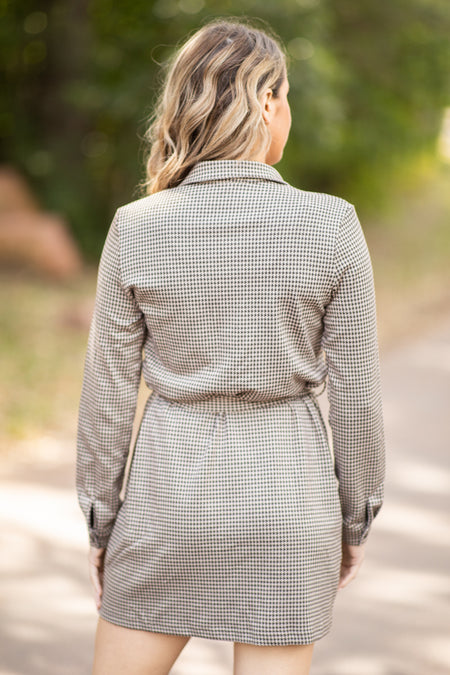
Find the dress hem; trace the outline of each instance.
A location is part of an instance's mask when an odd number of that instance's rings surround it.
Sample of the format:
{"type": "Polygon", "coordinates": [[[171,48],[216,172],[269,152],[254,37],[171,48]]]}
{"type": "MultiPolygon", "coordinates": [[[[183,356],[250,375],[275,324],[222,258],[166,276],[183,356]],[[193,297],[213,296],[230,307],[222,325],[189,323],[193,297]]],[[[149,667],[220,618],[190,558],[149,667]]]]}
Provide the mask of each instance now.
{"type": "Polygon", "coordinates": [[[324,637],[331,631],[332,625],[332,620],[327,624],[323,630],[304,639],[296,638],[276,639],[253,638],[247,635],[234,633],[232,634],[227,630],[199,628],[192,627],[188,629],[180,629],[170,625],[163,626],[160,624],[156,627],[145,625],[141,622],[126,618],[120,620],[115,617],[111,617],[100,609],[98,615],[103,619],[115,625],[131,629],[173,635],[231,642],[236,642],[244,644],[250,644],[258,646],[278,646],[301,645],[308,645],[313,644],[324,637]]]}

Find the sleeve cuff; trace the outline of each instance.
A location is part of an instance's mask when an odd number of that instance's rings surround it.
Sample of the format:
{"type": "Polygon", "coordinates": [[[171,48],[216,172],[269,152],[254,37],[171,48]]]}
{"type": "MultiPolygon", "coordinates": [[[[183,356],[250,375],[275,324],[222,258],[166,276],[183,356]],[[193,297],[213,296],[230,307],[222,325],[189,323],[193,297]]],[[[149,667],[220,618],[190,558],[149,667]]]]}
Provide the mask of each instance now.
{"type": "Polygon", "coordinates": [[[112,531],[114,523],[106,528],[98,529],[98,522],[96,527],[95,509],[93,505],[95,504],[91,503],[89,509],[88,526],[88,530],[89,544],[97,548],[102,548],[106,547],[112,531]]]}
{"type": "Polygon", "coordinates": [[[88,533],[89,537],[89,544],[97,548],[106,548],[108,542],[111,534],[111,532],[105,533],[98,533],[89,529],[88,533]]]}
{"type": "Polygon", "coordinates": [[[382,507],[384,496],[384,483],[382,483],[367,501],[366,508],[366,517],[365,522],[343,522],[342,533],[342,542],[347,544],[356,546],[361,545],[367,540],[374,520],[382,507]]]}
{"type": "Polygon", "coordinates": [[[347,527],[343,524],[342,533],[342,542],[346,544],[351,545],[358,546],[363,544],[367,539],[370,533],[371,525],[367,525],[367,526],[356,529],[347,527]]]}

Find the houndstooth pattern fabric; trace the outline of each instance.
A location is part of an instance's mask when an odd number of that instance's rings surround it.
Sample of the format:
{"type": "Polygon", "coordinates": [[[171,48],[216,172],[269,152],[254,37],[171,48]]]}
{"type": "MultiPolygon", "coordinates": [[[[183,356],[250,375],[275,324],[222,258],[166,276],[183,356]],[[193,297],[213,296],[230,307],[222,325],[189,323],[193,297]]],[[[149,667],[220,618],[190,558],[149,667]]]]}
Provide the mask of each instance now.
{"type": "Polygon", "coordinates": [[[341,543],[362,544],[383,501],[385,451],[374,283],[369,251],[354,206],[340,197],[293,188],[273,167],[256,161],[216,160],[199,162],[180,184],[118,208],[107,235],[99,267],[95,307],[88,340],[78,422],[76,488],[92,546],[106,546],[101,617],[128,628],[268,645],[309,644],[330,631],[341,558],[341,543]],[[119,499],[129,448],[141,372],[150,391],[134,450],[123,502],[119,499]],[[316,397],[319,385],[328,385],[330,440],[316,397]]]}

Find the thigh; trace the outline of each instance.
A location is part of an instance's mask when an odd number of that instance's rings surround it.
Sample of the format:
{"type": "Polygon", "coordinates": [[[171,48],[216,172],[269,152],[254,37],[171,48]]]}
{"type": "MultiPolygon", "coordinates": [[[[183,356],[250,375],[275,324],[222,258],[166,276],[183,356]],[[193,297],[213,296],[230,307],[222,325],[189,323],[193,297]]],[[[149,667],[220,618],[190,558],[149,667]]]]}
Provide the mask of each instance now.
{"type": "Polygon", "coordinates": [[[94,661],[92,675],[152,675],[167,675],[178,656],[190,638],[186,636],[168,635],[161,633],[131,629],[116,625],[99,617],[96,631],[94,661]]]}
{"type": "Polygon", "coordinates": [[[258,672],[258,675],[309,675],[314,644],[306,645],[266,646],[260,646],[234,642],[234,666],[233,675],[252,675],[258,672]]]}

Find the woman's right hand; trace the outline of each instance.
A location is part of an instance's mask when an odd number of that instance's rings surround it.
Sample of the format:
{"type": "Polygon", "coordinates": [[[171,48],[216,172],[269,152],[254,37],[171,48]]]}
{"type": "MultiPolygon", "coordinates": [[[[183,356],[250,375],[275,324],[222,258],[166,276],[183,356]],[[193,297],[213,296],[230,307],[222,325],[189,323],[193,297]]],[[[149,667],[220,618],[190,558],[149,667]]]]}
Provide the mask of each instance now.
{"type": "Polygon", "coordinates": [[[342,545],[342,557],[340,575],[340,579],[338,589],[344,588],[349,582],[355,578],[363,562],[365,551],[365,546],[364,544],[357,546],[344,543],[342,545]]]}
{"type": "Polygon", "coordinates": [[[104,558],[105,556],[106,547],[98,548],[91,545],[89,551],[88,555],[89,575],[94,594],[97,610],[99,610],[101,606],[101,598],[103,591],[104,558]]]}

